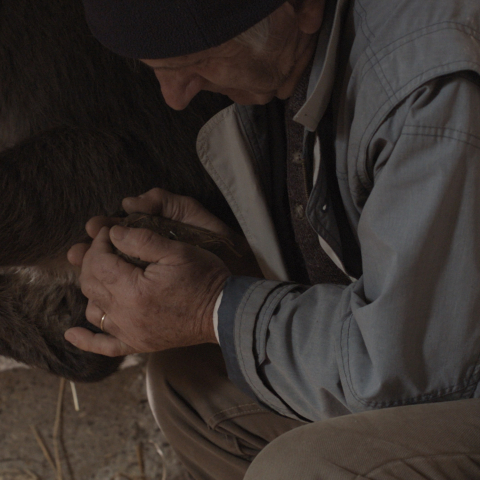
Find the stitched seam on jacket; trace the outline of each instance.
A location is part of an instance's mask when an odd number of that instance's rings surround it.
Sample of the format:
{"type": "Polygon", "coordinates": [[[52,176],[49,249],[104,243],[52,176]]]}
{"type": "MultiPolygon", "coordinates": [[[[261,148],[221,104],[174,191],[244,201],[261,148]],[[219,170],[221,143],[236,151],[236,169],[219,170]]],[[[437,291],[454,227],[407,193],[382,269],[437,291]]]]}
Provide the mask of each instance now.
{"type": "Polygon", "coordinates": [[[367,38],[375,38],[375,35],[370,28],[368,24],[367,17],[367,13],[365,8],[362,4],[360,0],[358,0],[357,4],[355,6],[355,11],[357,14],[361,19],[361,24],[362,30],[364,34],[367,38]],[[365,26],[367,31],[368,31],[369,35],[368,36],[366,32],[365,31],[364,25],[365,26]],[[361,8],[357,8],[357,6],[359,7],[361,8]]]}
{"type": "Polygon", "coordinates": [[[344,372],[350,392],[357,402],[366,407],[377,408],[383,408],[395,406],[399,406],[418,403],[439,399],[449,395],[468,391],[480,381],[480,379],[473,383],[471,378],[480,373],[480,366],[478,363],[480,360],[480,356],[477,356],[477,360],[472,367],[472,374],[460,384],[429,392],[424,393],[419,395],[402,400],[396,400],[380,402],[374,401],[367,401],[361,398],[354,389],[350,368],[350,358],[349,354],[350,350],[349,345],[350,331],[354,314],[350,314],[348,320],[342,325],[341,334],[341,339],[340,343],[342,352],[342,360],[346,355],[346,362],[344,362],[344,372]],[[344,341],[344,330],[346,322],[348,324],[348,330],[344,341]],[[345,349],[344,342],[347,344],[345,349]]]}
{"type": "MultiPolygon", "coordinates": [[[[382,48],[376,53],[374,53],[369,43],[365,51],[366,59],[359,73],[352,75],[350,81],[354,81],[358,76],[358,81],[361,83],[366,74],[378,64],[384,58],[405,45],[413,42],[424,36],[434,34],[443,30],[453,30],[462,32],[470,36],[474,36],[478,31],[469,26],[462,23],[449,21],[444,21],[423,28],[416,32],[410,33],[397,38],[382,48]],[[389,50],[396,42],[402,42],[392,50],[389,50]],[[386,49],[390,51],[383,53],[386,49]],[[375,63],[371,60],[375,58],[375,63]]],[[[480,65],[473,62],[463,60],[432,68],[411,79],[404,85],[397,90],[397,92],[403,89],[419,76],[425,75],[428,72],[437,68],[445,68],[456,63],[463,63],[480,66],[480,65]]],[[[372,118],[364,132],[368,132],[368,127],[372,124],[386,103],[391,103],[392,96],[388,93],[377,72],[376,75],[384,89],[387,96],[387,101],[378,108],[376,113],[372,118]]],[[[369,190],[372,180],[370,179],[370,184],[365,184],[357,167],[354,174],[358,182],[364,189],[369,190]]],[[[363,144],[364,134],[357,145],[356,154],[356,159],[360,158],[359,155],[360,148],[363,144]]],[[[370,178],[366,170],[366,165],[362,164],[364,178],[370,178]]],[[[425,83],[431,80],[426,78],[425,83]]],[[[373,138],[374,131],[371,135],[373,138]]],[[[383,69],[382,74],[384,75],[383,69]]]]}
{"type": "MultiPolygon", "coordinates": [[[[443,70],[445,71],[436,73],[430,78],[426,79],[414,87],[408,94],[402,95],[402,100],[406,98],[414,92],[418,88],[423,85],[435,80],[439,76],[447,74],[452,74],[458,71],[467,69],[468,66],[477,68],[480,73],[480,63],[462,61],[451,62],[445,65],[433,67],[430,69],[426,70],[412,78],[398,89],[396,93],[406,88],[413,83],[419,78],[424,76],[430,72],[438,70],[443,70]],[[460,63],[463,66],[452,71],[451,68],[460,63]]],[[[371,119],[364,130],[364,134],[361,138],[357,145],[355,156],[358,165],[359,158],[363,158],[367,155],[360,155],[360,149],[365,144],[364,139],[369,131],[372,124],[378,123],[377,128],[373,129],[369,139],[366,143],[367,148],[376,131],[381,124],[383,120],[379,121],[378,116],[388,104],[392,107],[387,111],[380,118],[385,119],[389,112],[395,105],[392,101],[392,97],[388,96],[386,100],[377,110],[375,114],[371,119]]],[[[368,191],[371,187],[373,181],[369,176],[366,167],[366,163],[362,161],[363,177],[369,179],[369,184],[366,184],[357,168],[355,170],[355,176],[360,185],[368,191]]],[[[377,78],[381,81],[376,71],[375,71],[377,78]]],[[[388,93],[382,83],[385,93],[388,93]]]]}
{"type": "MultiPolygon", "coordinates": [[[[452,136],[444,134],[451,132],[460,134],[461,136],[470,137],[476,139],[480,141],[480,136],[462,130],[454,129],[450,127],[445,127],[422,125],[415,125],[405,124],[403,129],[409,128],[417,130],[425,130],[425,132],[419,135],[432,136],[436,136],[454,139],[464,143],[470,144],[474,145],[466,140],[462,140],[459,136],[452,136]],[[428,130],[432,130],[432,133],[429,133],[428,130]]],[[[418,132],[406,132],[405,135],[416,135],[418,132]]],[[[479,96],[480,94],[480,88],[479,90],[479,96]]]]}
{"type": "MultiPolygon", "coordinates": [[[[243,355],[240,356],[241,362],[243,369],[243,374],[247,380],[252,390],[258,398],[268,405],[271,405],[256,386],[254,382],[248,372],[243,355]]],[[[276,299],[285,291],[285,295],[291,290],[297,286],[291,284],[287,286],[280,286],[275,294],[273,299],[268,303],[270,308],[275,298],[276,299]]],[[[239,311],[240,317],[243,317],[243,310],[245,309],[247,301],[243,304],[243,300],[242,302],[241,309],[239,306],[239,311]]],[[[283,400],[275,393],[271,391],[266,387],[265,387],[269,392],[283,404],[283,400]]],[[[240,352],[242,351],[241,336],[239,336],[239,341],[240,343],[239,348],[240,352]]],[[[256,284],[254,285],[258,285],[250,291],[249,298],[253,293],[253,291],[260,285],[256,284]]],[[[264,310],[267,304],[265,304],[261,310],[264,310]]],[[[276,407],[275,410],[280,411],[276,407]]],[[[285,409],[284,411],[286,414],[287,412],[285,409]]],[[[252,348],[253,346],[253,340],[252,342],[252,348]]],[[[238,360],[238,354],[237,356],[237,362],[238,360]]]]}
{"type": "MultiPolygon", "coordinates": [[[[239,334],[238,340],[239,344],[240,356],[238,354],[236,355],[237,361],[242,368],[242,373],[245,378],[249,380],[248,384],[257,397],[261,399],[265,400],[258,389],[253,383],[249,374],[247,370],[244,357],[241,354],[243,346],[242,343],[242,338],[239,334]]],[[[242,301],[237,310],[237,318],[243,318],[245,309],[248,302],[250,298],[253,294],[255,290],[265,283],[265,281],[257,284],[253,284],[252,286],[242,300],[242,301]]],[[[237,337],[237,327],[235,324],[234,341],[237,337]]],[[[252,331],[252,350],[254,342],[253,339],[254,336],[252,331]]],[[[255,323],[252,330],[255,331],[255,323]]]]}
{"type": "MultiPolygon", "coordinates": [[[[351,377],[350,366],[350,358],[349,354],[350,350],[348,346],[350,335],[350,330],[353,318],[353,314],[349,317],[348,324],[348,328],[346,336],[347,340],[346,353],[347,361],[344,370],[347,379],[347,383],[353,397],[361,404],[372,407],[402,405],[409,403],[414,403],[422,399],[437,398],[459,392],[466,391],[474,385],[478,384],[480,379],[474,380],[474,378],[479,372],[480,353],[472,366],[471,372],[463,382],[442,389],[412,397],[405,400],[399,400],[388,402],[370,402],[363,400],[355,391],[351,377]]],[[[404,136],[419,136],[445,138],[460,142],[471,146],[480,150],[480,145],[458,138],[459,136],[448,135],[448,132],[458,133],[463,136],[474,138],[480,141],[480,137],[447,127],[405,125],[404,128],[414,128],[420,130],[425,130],[429,129],[438,131],[440,134],[431,134],[419,132],[402,132],[399,137],[404,136]]],[[[344,326],[342,326],[342,339],[344,335],[344,326]]],[[[341,349],[344,349],[343,341],[341,341],[341,349]]]]}
{"type": "Polygon", "coordinates": [[[480,149],[480,146],[472,143],[465,140],[462,140],[456,137],[445,135],[426,134],[418,132],[419,133],[415,133],[411,132],[413,133],[403,133],[399,136],[412,136],[429,137],[440,138],[451,139],[457,141],[457,142],[466,144],[478,149],[480,149]]]}
{"type": "MultiPolygon", "coordinates": [[[[375,63],[369,63],[372,57],[368,55],[368,60],[364,65],[359,73],[358,77],[363,78],[368,71],[374,67],[385,58],[393,53],[400,48],[410,43],[414,43],[419,39],[446,30],[458,31],[473,37],[478,41],[480,41],[480,32],[467,25],[454,22],[440,22],[440,23],[430,25],[421,29],[417,32],[412,33],[399,37],[380,49],[378,52],[374,53],[374,58],[378,61],[375,63]],[[398,42],[402,42],[391,50],[389,49],[398,42]],[[364,71],[366,67],[368,70],[364,71]]],[[[369,44],[368,48],[371,49],[371,45],[369,44]]]]}
{"type": "Polygon", "coordinates": [[[398,103],[398,101],[395,90],[389,81],[386,74],[382,67],[382,65],[376,54],[371,47],[369,44],[368,49],[371,53],[370,59],[374,58],[376,61],[371,63],[371,67],[373,68],[377,66],[382,75],[381,79],[376,68],[375,72],[380,81],[382,85],[386,84],[388,87],[388,92],[384,85],[385,92],[387,93],[387,96],[390,100],[393,96],[398,103]],[[384,80],[382,83],[382,78],[384,80]]]}
{"type": "Polygon", "coordinates": [[[282,299],[284,297],[294,289],[297,288],[297,284],[289,284],[279,288],[269,301],[267,301],[262,309],[263,312],[262,317],[265,318],[261,320],[259,335],[261,337],[265,336],[267,330],[271,320],[271,317],[275,308],[276,308],[279,302],[277,300],[280,295],[282,295],[282,299]]]}
{"type": "MultiPolygon", "coordinates": [[[[377,114],[388,103],[392,104],[392,97],[398,102],[396,94],[405,88],[419,77],[427,75],[431,71],[438,69],[450,67],[458,63],[463,63],[480,66],[480,64],[470,61],[460,60],[457,62],[452,62],[423,71],[418,75],[412,78],[405,84],[401,86],[395,91],[388,81],[380,63],[385,58],[400,48],[421,38],[446,30],[460,31],[468,35],[474,36],[473,33],[478,33],[473,28],[463,24],[454,22],[439,22],[441,23],[429,25],[417,32],[405,35],[396,39],[376,53],[372,49],[370,43],[366,48],[365,53],[367,60],[358,75],[352,76],[351,82],[358,76],[359,82],[373,69],[387,96],[387,101],[377,109],[377,114]],[[381,71],[384,81],[383,83],[375,66],[381,71]],[[403,39],[404,40],[392,49],[390,47],[403,39]],[[390,92],[385,87],[385,82],[389,86],[390,92]]],[[[358,183],[368,190],[370,185],[366,185],[357,169],[355,173],[358,183]]],[[[364,137],[362,137],[358,145],[356,158],[359,158],[359,153],[364,137]]],[[[363,165],[363,178],[369,178],[365,163],[363,165]]],[[[367,133],[368,127],[374,122],[376,115],[375,115],[364,130],[367,133]]],[[[433,79],[426,79],[425,83],[433,79]]],[[[374,132],[371,135],[373,138],[374,132]]]]}
{"type": "MultiPolygon", "coordinates": [[[[281,286],[267,301],[264,305],[260,312],[264,311],[260,318],[257,319],[258,327],[256,325],[255,330],[258,328],[260,338],[265,338],[267,330],[271,320],[270,314],[273,313],[274,308],[276,307],[276,303],[274,303],[278,297],[285,289],[285,287],[281,288],[281,286]]],[[[257,339],[257,335],[255,335],[255,342],[257,339]]],[[[264,351],[266,350],[264,347],[264,351]]],[[[257,354],[259,353],[257,350],[257,354]]]]}

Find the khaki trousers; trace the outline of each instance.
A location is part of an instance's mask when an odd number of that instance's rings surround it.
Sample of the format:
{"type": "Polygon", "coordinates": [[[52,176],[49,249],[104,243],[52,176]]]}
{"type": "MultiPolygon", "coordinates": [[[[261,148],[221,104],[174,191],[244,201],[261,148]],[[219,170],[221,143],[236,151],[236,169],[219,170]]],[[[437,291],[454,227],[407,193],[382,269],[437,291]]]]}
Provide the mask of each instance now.
{"type": "Polygon", "coordinates": [[[361,480],[471,480],[480,479],[480,399],[399,407],[350,415],[308,424],[286,418],[266,410],[240,391],[228,380],[219,347],[214,345],[202,345],[152,354],[148,364],[147,384],[150,406],[158,424],[192,476],[197,480],[361,480]]]}

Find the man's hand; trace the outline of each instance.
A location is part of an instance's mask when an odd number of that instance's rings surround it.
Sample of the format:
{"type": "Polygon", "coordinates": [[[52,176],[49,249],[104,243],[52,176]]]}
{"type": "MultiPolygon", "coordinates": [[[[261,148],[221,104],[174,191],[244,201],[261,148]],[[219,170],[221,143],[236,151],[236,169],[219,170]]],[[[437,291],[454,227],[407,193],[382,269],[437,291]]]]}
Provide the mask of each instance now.
{"type": "MultiPolygon", "coordinates": [[[[94,239],[91,246],[80,244],[74,246],[69,252],[69,261],[82,267],[80,279],[82,291],[89,300],[86,312],[87,319],[99,328],[104,313],[104,334],[96,334],[78,327],[67,330],[65,337],[79,348],[109,356],[115,356],[138,352],[147,352],[208,342],[216,342],[212,321],[214,305],[230,273],[224,263],[216,256],[197,247],[167,239],[145,229],[132,229],[115,225],[115,220],[97,217],[87,223],[87,232],[94,239]],[[145,270],[129,264],[113,253],[112,243],[121,251],[151,263],[145,270]]],[[[154,189],[142,196],[132,199],[125,199],[123,205],[127,213],[142,211],[146,213],[158,214],[224,234],[229,234],[231,230],[193,200],[168,193],[159,189],[154,189]]]]}

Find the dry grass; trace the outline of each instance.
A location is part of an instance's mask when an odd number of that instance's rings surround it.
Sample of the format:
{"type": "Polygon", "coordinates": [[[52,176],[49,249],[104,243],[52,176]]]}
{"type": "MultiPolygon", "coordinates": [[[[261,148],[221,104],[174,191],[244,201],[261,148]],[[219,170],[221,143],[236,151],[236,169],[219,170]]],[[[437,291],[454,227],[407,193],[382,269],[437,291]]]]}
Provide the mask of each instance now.
{"type": "MultiPolygon", "coordinates": [[[[53,480],[76,480],[63,439],[63,410],[65,387],[66,380],[62,378],[60,381],[58,394],[52,440],[53,455],[43,436],[35,425],[30,425],[31,430],[42,453],[52,470],[53,480]],[[65,470],[62,465],[67,468],[65,470]]],[[[138,470],[139,474],[135,475],[120,471],[114,474],[109,480],[149,480],[146,475],[145,470],[143,443],[136,444],[136,454],[138,470]]],[[[16,468],[0,469],[0,480],[48,480],[41,477],[27,468],[16,468]]],[[[164,453],[158,444],[150,441],[162,461],[162,475],[161,480],[167,480],[167,473],[164,453]]],[[[75,386],[71,384],[72,395],[75,409],[78,412],[79,406],[75,386]]]]}

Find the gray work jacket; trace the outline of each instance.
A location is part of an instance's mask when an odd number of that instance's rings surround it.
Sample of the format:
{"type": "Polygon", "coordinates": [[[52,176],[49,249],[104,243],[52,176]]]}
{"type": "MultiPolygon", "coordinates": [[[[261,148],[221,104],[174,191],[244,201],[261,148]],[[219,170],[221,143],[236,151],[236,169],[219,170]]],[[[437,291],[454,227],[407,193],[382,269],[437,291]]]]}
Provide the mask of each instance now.
{"type": "MultiPolygon", "coordinates": [[[[266,406],[292,418],[318,420],[351,412],[422,402],[480,397],[480,108],[480,2],[476,0],[339,0],[321,30],[306,103],[295,119],[314,132],[332,101],[334,159],[321,158],[321,162],[333,161],[344,211],[358,244],[362,270],[349,287],[324,284],[305,286],[289,282],[280,249],[255,165],[263,161],[249,122],[256,120],[245,107],[232,106],[215,116],[200,133],[197,148],[200,158],[230,204],[258,260],[266,280],[232,276],[227,283],[219,310],[219,336],[231,380],[266,406]]],[[[307,214],[312,226],[342,261],[345,254],[325,175],[320,175],[309,199],[307,214]]]]}

